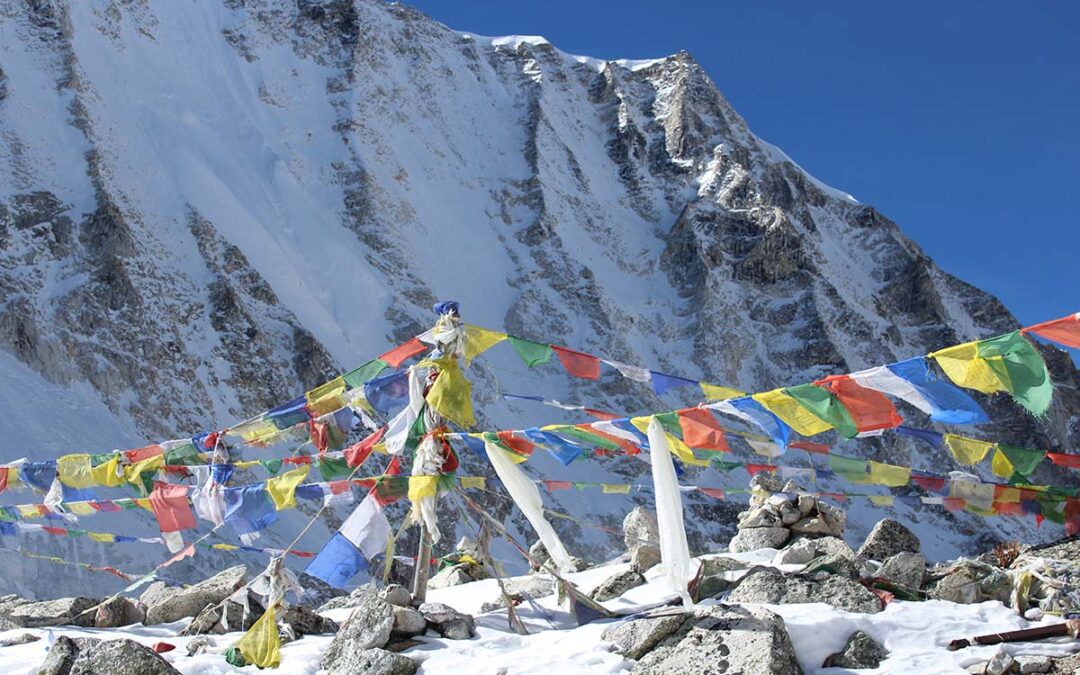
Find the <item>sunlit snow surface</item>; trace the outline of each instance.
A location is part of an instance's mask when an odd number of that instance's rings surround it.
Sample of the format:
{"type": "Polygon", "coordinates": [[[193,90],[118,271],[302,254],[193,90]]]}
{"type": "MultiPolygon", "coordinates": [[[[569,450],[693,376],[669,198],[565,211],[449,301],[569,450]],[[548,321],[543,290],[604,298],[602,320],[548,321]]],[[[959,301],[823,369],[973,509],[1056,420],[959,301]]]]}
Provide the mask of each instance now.
{"type": "MultiPolygon", "coordinates": [[[[821,603],[790,605],[763,605],[784,618],[801,665],[808,675],[852,672],[847,670],[820,668],[826,657],[842,648],[851,632],[862,629],[891,653],[878,669],[857,671],[865,674],[908,673],[927,675],[965,673],[968,665],[989,660],[1000,647],[979,647],[950,652],[945,647],[953,639],[989,633],[1015,630],[1037,626],[996,601],[966,606],[942,601],[914,602],[894,601],[883,612],[871,615],[846,612],[821,603]]],[[[556,606],[554,595],[536,601],[540,614],[524,603],[517,611],[532,633],[524,637],[509,630],[506,610],[479,614],[480,604],[497,600],[499,592],[495,579],[430,591],[428,601],[446,603],[463,612],[476,613],[478,637],[465,641],[446,640],[429,635],[420,639],[425,643],[403,653],[423,662],[419,672],[428,675],[492,674],[615,673],[630,671],[635,662],[619,657],[601,637],[606,628],[625,618],[577,627],[569,615],[556,606]]],[[[179,670],[189,675],[256,671],[254,665],[238,670],[227,664],[220,653],[186,656],[187,637],[174,636],[187,622],[181,621],[173,624],[106,630],[68,628],[19,630],[0,633],[0,640],[27,632],[43,635],[45,640],[1,649],[5,673],[34,673],[45,657],[50,636],[129,638],[148,645],[164,640],[178,648],[162,655],[179,670]]],[[[611,611],[626,615],[675,600],[656,567],[647,574],[648,583],[604,604],[611,611]]],[[[319,660],[333,636],[308,636],[282,647],[281,674],[319,673],[319,660]]],[[[1076,649],[1076,643],[1059,639],[1004,645],[1011,655],[1066,656],[1076,649]]],[[[614,563],[567,576],[584,592],[589,592],[607,578],[628,568],[626,563],[614,563]]],[[[726,554],[753,564],[768,564],[775,551],[767,549],[744,554],[726,554]]],[[[222,651],[237,640],[240,633],[214,637],[214,648],[222,651]]],[[[344,622],[352,609],[327,611],[326,616],[344,622]]],[[[790,572],[800,566],[781,566],[790,572]]]]}

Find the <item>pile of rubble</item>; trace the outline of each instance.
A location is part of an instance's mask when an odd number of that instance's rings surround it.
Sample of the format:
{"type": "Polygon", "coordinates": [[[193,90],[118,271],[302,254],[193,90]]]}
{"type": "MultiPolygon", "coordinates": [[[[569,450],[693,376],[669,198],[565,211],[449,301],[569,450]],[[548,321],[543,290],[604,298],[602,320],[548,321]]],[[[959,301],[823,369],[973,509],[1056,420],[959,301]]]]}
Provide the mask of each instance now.
{"type": "Polygon", "coordinates": [[[846,515],[841,509],[825,504],[792,481],[785,485],[770,473],[758,473],[751,481],[752,494],[749,510],[740,513],[737,525],[738,531],[728,546],[732,552],[741,552],[765,548],[780,548],[794,536],[822,536],[843,537],[846,515]]]}

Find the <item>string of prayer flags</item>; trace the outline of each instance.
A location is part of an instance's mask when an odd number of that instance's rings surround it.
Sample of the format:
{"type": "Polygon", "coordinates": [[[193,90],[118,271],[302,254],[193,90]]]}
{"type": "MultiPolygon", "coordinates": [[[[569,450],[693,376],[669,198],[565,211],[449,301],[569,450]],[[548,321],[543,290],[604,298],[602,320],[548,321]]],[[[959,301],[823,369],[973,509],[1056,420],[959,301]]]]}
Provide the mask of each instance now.
{"type": "Polygon", "coordinates": [[[1026,478],[1031,475],[1047,454],[1043,452],[998,444],[991,464],[995,474],[1012,480],[1014,473],[1026,478]]]}
{"type": "Polygon", "coordinates": [[[543,447],[564,466],[569,464],[583,454],[584,448],[568,441],[553,433],[535,427],[530,429],[522,430],[528,440],[543,447]]]}
{"type": "Polygon", "coordinates": [[[427,348],[424,344],[417,336],[407,342],[379,356],[377,360],[384,362],[389,366],[396,369],[399,368],[404,361],[427,350],[427,348]]]}
{"type": "Polygon", "coordinates": [[[699,382],[705,401],[717,401],[746,396],[744,392],[724,386],[716,385],[705,382],[699,382]]]}
{"type": "Polygon", "coordinates": [[[266,490],[273,502],[275,510],[281,510],[296,507],[297,502],[295,497],[296,489],[308,475],[310,468],[310,464],[305,464],[280,476],[266,480],[265,486],[266,490]]]}
{"type": "Polygon", "coordinates": [[[919,357],[850,374],[851,379],[863,387],[879,391],[905,401],[929,416],[932,421],[947,424],[976,424],[988,421],[987,415],[973,398],[958,388],[938,378],[929,368],[925,358],[919,357]]]}
{"type": "Polygon", "coordinates": [[[805,384],[786,388],[784,392],[821,421],[833,428],[842,436],[846,438],[852,438],[859,434],[859,430],[847,409],[828,389],[812,384],[805,384]]]}
{"type": "Polygon", "coordinates": [[[470,325],[466,325],[465,330],[464,359],[466,367],[470,366],[472,361],[479,355],[508,338],[506,333],[486,329],[470,325]]]}
{"type": "Polygon", "coordinates": [[[370,560],[376,555],[385,551],[386,542],[391,532],[391,528],[373,491],[358,505],[306,568],[305,572],[335,587],[344,588],[357,573],[370,569],[370,560]]]}
{"type": "Polygon", "coordinates": [[[549,345],[535,342],[512,336],[508,336],[508,339],[514,349],[525,364],[529,368],[548,363],[554,354],[553,348],[549,345]]]}
{"type": "Polygon", "coordinates": [[[732,452],[723,430],[709,411],[703,408],[693,408],[678,412],[678,419],[684,441],[689,447],[707,451],[732,452]]]}
{"type": "Polygon", "coordinates": [[[1043,338],[1074,349],[1080,349],[1080,312],[1068,316],[1036,325],[1023,330],[1027,332],[1032,332],[1043,338]]]}
{"type": "Polygon", "coordinates": [[[751,398],[759,403],[802,436],[813,436],[829,430],[832,426],[802,406],[799,402],[783,389],[777,389],[767,392],[754,394],[751,398]]]}
{"type": "Polygon", "coordinates": [[[749,397],[719,401],[706,407],[740,418],[757,426],[782,450],[787,449],[791,430],[790,427],[756,400],[749,397]]]}
{"type": "Polygon", "coordinates": [[[342,375],[342,379],[350,389],[358,389],[363,388],[366,383],[375,378],[384,370],[388,367],[388,364],[380,359],[374,359],[361,365],[349,372],[342,375]]]}
{"type": "Polygon", "coordinates": [[[552,349],[567,372],[571,375],[579,378],[595,380],[599,378],[600,372],[600,362],[597,357],[563,347],[552,345],[552,349]]]}
{"type": "Polygon", "coordinates": [[[658,396],[664,394],[672,389],[685,386],[699,386],[700,382],[655,371],[650,371],[650,379],[653,390],[658,396]]]}
{"type": "Polygon", "coordinates": [[[1019,330],[995,338],[966,343],[934,352],[930,354],[955,384],[989,394],[1005,391],[1011,394],[1018,403],[1034,415],[1041,416],[1048,409],[1052,395],[1052,384],[1042,357],[1019,330]]]}
{"type": "Polygon", "coordinates": [[[964,466],[970,466],[980,463],[996,444],[951,434],[944,434],[944,443],[951,452],[958,463],[964,466]]]}
{"type": "Polygon", "coordinates": [[[861,386],[848,375],[827,377],[814,383],[830,392],[846,410],[855,424],[857,431],[861,433],[896,427],[903,421],[892,402],[881,392],[861,386]]]}

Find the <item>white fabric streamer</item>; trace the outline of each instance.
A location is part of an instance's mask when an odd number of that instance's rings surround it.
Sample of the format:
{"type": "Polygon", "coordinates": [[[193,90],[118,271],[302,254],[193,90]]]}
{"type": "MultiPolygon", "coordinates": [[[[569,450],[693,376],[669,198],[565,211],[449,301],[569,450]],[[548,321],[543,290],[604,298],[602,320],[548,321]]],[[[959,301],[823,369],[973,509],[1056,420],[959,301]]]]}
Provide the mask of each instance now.
{"type": "Polygon", "coordinates": [[[489,441],[485,441],[485,449],[489,459],[498,476],[511,497],[533,527],[547,551],[562,573],[573,572],[573,563],[571,557],[551,525],[544,517],[542,500],[537,486],[525,474],[520,467],[511,460],[504,451],[489,441]]]}
{"type": "MultiPolygon", "coordinates": [[[[444,460],[434,437],[429,435],[424,438],[416,449],[412,471],[412,476],[434,476],[440,474],[444,460]]],[[[436,510],[436,497],[428,496],[420,499],[414,503],[411,515],[413,522],[423,522],[426,527],[432,543],[438,543],[441,537],[438,525],[436,510]]]]}
{"type": "Polygon", "coordinates": [[[935,412],[933,404],[929,401],[910,383],[896,375],[885,366],[880,366],[850,374],[850,378],[857,384],[863,387],[872,389],[899,398],[914,406],[926,414],[931,415],[935,412]]]}
{"type": "Polygon", "coordinates": [[[652,416],[648,428],[648,436],[652,454],[651,463],[659,531],[661,558],[666,577],[673,590],[679,594],[685,606],[691,606],[693,602],[686,588],[691,577],[689,550],[684,527],[681,496],[666,434],[658,420],[652,416]]]}
{"type": "Polygon", "coordinates": [[[385,445],[388,453],[392,455],[401,455],[404,451],[409,431],[419,415],[424,403],[424,380],[417,371],[416,367],[410,367],[408,376],[409,392],[409,404],[395,416],[389,423],[385,437],[385,445]]]}

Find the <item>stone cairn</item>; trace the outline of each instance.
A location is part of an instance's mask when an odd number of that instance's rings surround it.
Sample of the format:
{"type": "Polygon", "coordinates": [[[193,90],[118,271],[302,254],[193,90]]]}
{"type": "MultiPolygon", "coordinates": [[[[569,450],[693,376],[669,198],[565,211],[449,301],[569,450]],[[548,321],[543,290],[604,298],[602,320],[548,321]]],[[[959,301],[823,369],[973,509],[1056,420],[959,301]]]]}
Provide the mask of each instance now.
{"type": "Polygon", "coordinates": [[[843,537],[846,515],[842,509],[821,502],[815,495],[806,494],[806,490],[791,480],[785,485],[770,473],[758,473],[751,481],[752,495],[749,509],[740,513],[737,526],[738,531],[728,547],[731,552],[743,552],[766,548],[781,549],[793,536],[800,535],[807,538],[822,537],[843,537]]]}

